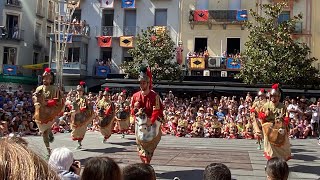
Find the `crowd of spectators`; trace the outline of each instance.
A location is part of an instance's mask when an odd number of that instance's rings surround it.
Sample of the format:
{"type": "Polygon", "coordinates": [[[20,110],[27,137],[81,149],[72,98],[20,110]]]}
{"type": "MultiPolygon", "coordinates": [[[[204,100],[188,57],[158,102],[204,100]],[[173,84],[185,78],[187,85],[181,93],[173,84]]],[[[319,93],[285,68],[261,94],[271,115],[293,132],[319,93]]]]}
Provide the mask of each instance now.
{"type": "MultiPolygon", "coordinates": [[[[165,122],[161,131],[165,134],[182,137],[229,138],[246,138],[253,139],[252,124],[250,116],[250,111],[252,104],[259,99],[249,93],[244,97],[225,97],[227,96],[201,98],[200,96],[189,98],[181,98],[170,91],[163,97],[164,113],[165,122]]],[[[15,91],[11,89],[0,91],[0,135],[3,136],[10,133],[15,133],[21,135],[39,135],[37,126],[33,118],[34,109],[32,99],[32,92],[26,92],[20,87],[15,91]]],[[[304,97],[298,98],[292,98],[286,97],[283,102],[287,108],[288,114],[290,118],[290,138],[296,139],[297,138],[302,139],[319,136],[320,100],[308,100],[304,97]]],[[[52,129],[53,133],[66,133],[70,132],[70,109],[66,106],[64,114],[53,124],[52,129]]],[[[122,93],[116,93],[110,96],[116,104],[121,95],[125,97],[128,106],[130,106],[130,96],[122,93]]],[[[89,92],[87,96],[90,101],[94,109],[98,100],[101,96],[101,93],[96,95],[89,92]]],[[[93,131],[99,131],[98,118],[94,118],[93,122],[88,126],[88,130],[93,131]]],[[[72,90],[66,95],[66,101],[70,102],[76,99],[76,91],[72,90]]],[[[131,128],[126,133],[134,133],[134,121],[131,121],[131,128]]],[[[114,132],[117,133],[117,127],[115,126],[114,132]]]]}

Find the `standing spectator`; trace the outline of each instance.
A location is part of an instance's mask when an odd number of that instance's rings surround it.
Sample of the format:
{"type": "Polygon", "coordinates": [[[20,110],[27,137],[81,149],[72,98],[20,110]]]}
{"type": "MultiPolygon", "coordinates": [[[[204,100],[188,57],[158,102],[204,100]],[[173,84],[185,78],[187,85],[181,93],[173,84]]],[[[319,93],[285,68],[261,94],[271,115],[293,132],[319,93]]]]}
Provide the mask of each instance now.
{"type": "Polygon", "coordinates": [[[18,24],[15,24],[14,29],[13,27],[13,32],[12,39],[18,39],[19,37],[18,38],[19,34],[19,29],[18,24]]]}
{"type": "Polygon", "coordinates": [[[319,127],[320,110],[320,101],[318,101],[316,105],[314,104],[311,105],[310,108],[312,111],[311,123],[312,131],[312,136],[314,136],[314,137],[318,135],[319,135],[318,129],[319,127]]]}

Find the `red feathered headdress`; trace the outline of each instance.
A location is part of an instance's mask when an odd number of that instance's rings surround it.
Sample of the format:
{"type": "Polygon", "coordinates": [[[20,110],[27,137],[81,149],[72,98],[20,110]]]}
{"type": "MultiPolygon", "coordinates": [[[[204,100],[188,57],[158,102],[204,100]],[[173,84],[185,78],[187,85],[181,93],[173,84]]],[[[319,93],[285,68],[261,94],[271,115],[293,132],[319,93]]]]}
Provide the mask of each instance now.
{"type": "Polygon", "coordinates": [[[104,90],[108,92],[110,89],[107,87],[106,86],[104,90]]]}
{"type": "Polygon", "coordinates": [[[279,88],[279,84],[277,83],[275,84],[273,84],[271,88],[272,88],[270,92],[270,95],[275,96],[281,96],[281,94],[279,88]]]}
{"type": "Polygon", "coordinates": [[[153,87],[152,78],[152,74],[150,69],[148,66],[146,74],[149,78],[150,79],[149,81],[149,85],[150,91],[153,87]]]}
{"type": "Polygon", "coordinates": [[[84,86],[86,83],[84,81],[80,81],[79,85],[80,84],[82,86],[84,86]]]}
{"type": "Polygon", "coordinates": [[[277,84],[273,84],[272,87],[272,89],[278,90],[279,86],[278,82],[277,84]]]}
{"type": "Polygon", "coordinates": [[[51,73],[51,69],[49,68],[45,68],[45,72],[50,73],[51,73]]]}
{"type": "Polygon", "coordinates": [[[45,68],[43,75],[42,74],[43,77],[48,76],[50,75],[51,77],[51,69],[49,68],[45,68]]]}

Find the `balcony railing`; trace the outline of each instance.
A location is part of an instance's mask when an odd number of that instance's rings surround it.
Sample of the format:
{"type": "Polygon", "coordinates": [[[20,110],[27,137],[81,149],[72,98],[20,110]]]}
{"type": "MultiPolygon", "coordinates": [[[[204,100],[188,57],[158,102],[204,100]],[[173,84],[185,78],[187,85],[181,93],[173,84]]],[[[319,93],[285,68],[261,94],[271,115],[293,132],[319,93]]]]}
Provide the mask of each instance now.
{"type": "Polygon", "coordinates": [[[18,29],[20,30],[14,30],[14,28],[9,28],[9,30],[8,30],[4,27],[2,28],[0,28],[0,32],[1,34],[0,38],[2,39],[15,40],[23,40],[24,38],[24,30],[18,29]]]}
{"type": "Polygon", "coordinates": [[[4,0],[6,4],[6,5],[18,7],[21,7],[21,2],[18,0],[4,0]]]}
{"type": "MultiPolygon", "coordinates": [[[[208,22],[215,23],[234,23],[241,22],[245,20],[247,20],[247,11],[245,10],[208,10],[208,22]]],[[[196,14],[197,10],[191,10],[190,13],[189,21],[192,22],[197,21],[195,17],[196,17],[196,14]]]]}
{"type": "Polygon", "coordinates": [[[90,36],[90,26],[88,24],[86,25],[78,23],[71,23],[70,29],[69,33],[72,33],[74,35],[79,35],[90,36]]]}
{"type": "Polygon", "coordinates": [[[102,26],[101,29],[97,28],[96,31],[96,36],[110,36],[114,37],[127,36],[138,36],[136,35],[140,32],[140,28],[137,26],[102,26]]]}
{"type": "Polygon", "coordinates": [[[1,69],[0,70],[0,74],[14,76],[30,76],[32,74],[32,70],[22,67],[24,66],[18,65],[4,64],[0,64],[1,69]]]}
{"type": "MultiPolygon", "coordinates": [[[[71,62],[67,63],[64,63],[63,65],[63,69],[66,70],[86,70],[86,65],[84,64],[79,63],[81,62],[71,62]]],[[[52,69],[56,69],[56,64],[54,61],[52,64],[51,62],[51,67],[52,69]]]]}

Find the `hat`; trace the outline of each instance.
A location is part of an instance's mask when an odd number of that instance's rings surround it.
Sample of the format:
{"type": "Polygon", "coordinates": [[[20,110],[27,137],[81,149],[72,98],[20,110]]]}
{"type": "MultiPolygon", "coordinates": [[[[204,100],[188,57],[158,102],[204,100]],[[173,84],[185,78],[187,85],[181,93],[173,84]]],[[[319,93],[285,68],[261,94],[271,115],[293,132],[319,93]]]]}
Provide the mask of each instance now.
{"type": "Polygon", "coordinates": [[[149,82],[150,86],[149,84],[150,89],[152,89],[152,75],[149,67],[143,66],[141,66],[140,69],[140,73],[138,79],[138,81],[144,81],[149,82]]]}
{"type": "Polygon", "coordinates": [[[79,91],[83,91],[84,93],[85,89],[85,82],[83,81],[81,81],[77,87],[77,89],[75,90],[79,91]]]}
{"type": "Polygon", "coordinates": [[[109,95],[109,90],[110,90],[107,86],[104,90],[103,95],[109,95]]]}
{"type": "Polygon", "coordinates": [[[266,94],[266,93],[265,89],[260,89],[258,93],[258,96],[265,96],[266,94]]]}
{"type": "Polygon", "coordinates": [[[281,94],[279,87],[279,84],[274,84],[273,83],[272,88],[270,92],[270,96],[279,96],[280,98],[281,94]]]}
{"type": "Polygon", "coordinates": [[[52,73],[50,68],[45,68],[44,72],[42,76],[43,77],[47,76],[51,76],[54,74],[52,73]]]}

